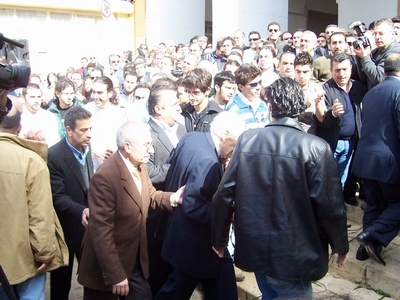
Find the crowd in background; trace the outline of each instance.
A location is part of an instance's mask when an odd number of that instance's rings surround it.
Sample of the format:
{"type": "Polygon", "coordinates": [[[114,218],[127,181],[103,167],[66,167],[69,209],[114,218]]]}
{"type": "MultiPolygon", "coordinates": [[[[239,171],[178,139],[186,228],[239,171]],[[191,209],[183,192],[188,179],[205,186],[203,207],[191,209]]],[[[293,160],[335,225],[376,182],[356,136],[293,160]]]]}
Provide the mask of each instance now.
{"type": "MultiPolygon", "coordinates": [[[[110,161],[115,160],[116,165],[139,170],[142,174],[132,178],[139,191],[134,197],[149,197],[149,216],[147,225],[132,224],[141,240],[122,240],[121,244],[137,254],[128,265],[135,271],[131,278],[148,278],[152,295],[158,299],[176,299],[180,292],[190,296],[199,278],[217,278],[215,282],[204,282],[206,295],[215,295],[215,284],[226,284],[225,297],[236,298],[237,294],[228,292],[235,284],[220,281],[223,274],[233,278],[233,269],[212,272],[198,267],[198,273],[191,270],[195,262],[179,251],[194,253],[199,248],[179,234],[180,240],[166,229],[164,245],[154,238],[159,232],[160,226],[172,230],[174,224],[188,224],[185,215],[193,213],[198,232],[209,235],[211,228],[210,219],[211,201],[240,133],[246,129],[262,128],[281,116],[275,113],[268,97],[281,97],[280,84],[304,95],[305,108],[296,107],[288,116],[297,118],[305,133],[318,136],[326,141],[336,161],[343,199],[347,204],[357,206],[356,190],[364,200],[362,181],[352,171],[352,163],[361,134],[361,104],[365,95],[385,79],[384,62],[389,55],[400,52],[400,18],[382,19],[367,26],[361,22],[354,22],[351,29],[345,29],[333,24],[327,25],[324,32],[317,33],[305,28],[282,32],[278,22],[270,22],[266,28],[266,33],[235,31],[229,36],[218,38],[215,46],[210,43],[205,35],[196,35],[186,44],[177,44],[170,39],[154,47],[142,43],[136,50],[109,54],[107,62],[99,62],[95,56],[82,57],[80,67],[68,67],[66,71],[55,70],[45,76],[32,72],[28,86],[9,94],[21,123],[2,126],[4,132],[16,134],[25,139],[45,142],[49,149],[48,165],[50,174],[52,201],[64,232],[69,252],[69,267],[65,266],[65,256],[57,266],[45,269],[50,257],[35,259],[46,265],[39,271],[52,270],[52,299],[68,299],[74,256],[79,260],[83,257],[79,281],[85,286],[86,299],[103,299],[100,293],[106,290],[111,294],[128,295],[130,285],[123,276],[112,268],[100,271],[100,267],[111,265],[102,258],[92,261],[97,246],[101,248],[101,231],[93,228],[85,234],[85,228],[91,228],[89,215],[98,227],[113,221],[120,239],[126,229],[116,219],[103,217],[113,210],[104,203],[98,203],[104,187],[106,195],[125,198],[113,192],[113,185],[109,186],[102,176],[106,169],[116,178],[120,175],[112,167],[110,161]],[[181,162],[176,153],[171,157],[174,170],[168,173],[170,164],[165,162],[175,147],[182,153],[187,149],[178,142],[182,140],[192,144],[203,139],[184,134],[191,132],[212,133],[218,156],[211,158],[221,164],[221,169],[214,170],[218,182],[192,180],[197,184],[194,189],[191,183],[181,179],[193,175],[179,175],[181,162]],[[130,121],[150,124],[152,135],[150,140],[144,135],[140,150],[147,154],[138,160],[147,165],[150,182],[137,162],[131,166],[126,162],[137,157],[133,149],[137,137],[129,136],[128,129],[143,130],[139,125],[123,125],[130,121]],[[153,212],[156,207],[162,206],[171,211],[179,204],[185,205],[187,194],[208,204],[200,216],[191,211],[183,213],[178,207],[171,223],[162,223],[164,218],[153,212]],[[238,129],[233,133],[212,124],[222,111],[235,112],[235,124],[243,123],[243,130],[238,129]],[[80,175],[73,175],[64,171],[73,165],[80,175]],[[61,164],[63,151],[69,152],[68,162],[61,164]],[[156,193],[153,185],[158,189],[176,193],[156,193]],[[88,202],[93,201],[94,210],[89,213],[88,202]],[[142,252],[149,250],[149,264],[142,252]],[[187,185],[183,201],[181,185],[187,185]],[[207,191],[207,195],[196,195],[198,190],[207,191]],[[118,154],[127,160],[116,162],[118,154]],[[194,251],[182,247],[191,243],[194,251]],[[166,141],[159,138],[160,132],[165,134],[166,141]],[[190,286],[183,292],[179,287],[190,286]],[[83,190],[78,192],[76,187],[81,185],[83,190]]],[[[372,237],[361,237],[356,259],[365,260],[371,257],[385,264],[372,237]]],[[[11,284],[16,285],[33,276],[31,272],[22,276],[6,269],[6,274],[12,273],[11,284]]],[[[204,263],[214,264],[211,240],[206,242],[208,254],[204,251],[204,263]]],[[[345,263],[346,246],[341,247],[339,265],[345,263]]],[[[117,214],[131,222],[124,212],[116,209],[117,214]]],[[[190,165],[184,167],[202,174],[196,166],[190,165]]],[[[227,253],[215,251],[222,257],[231,257],[227,253]]],[[[237,269],[236,280],[244,280],[237,269]]],[[[149,294],[146,289],[140,297],[146,298],[149,294]]],[[[363,209],[371,209],[371,205],[363,204],[363,209]]],[[[56,216],[52,226],[59,225],[56,216]]],[[[143,287],[144,282],[134,283],[143,287]]],[[[186,146],[191,151],[197,150],[186,146]]]]}

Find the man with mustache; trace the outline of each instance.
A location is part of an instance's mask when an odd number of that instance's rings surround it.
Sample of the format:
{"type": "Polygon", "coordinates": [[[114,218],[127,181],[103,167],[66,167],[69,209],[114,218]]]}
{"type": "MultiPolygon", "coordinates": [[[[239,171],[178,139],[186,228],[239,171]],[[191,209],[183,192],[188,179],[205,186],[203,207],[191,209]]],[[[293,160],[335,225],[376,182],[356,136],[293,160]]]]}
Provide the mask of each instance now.
{"type": "Polygon", "coordinates": [[[71,280],[74,258],[75,256],[79,262],[79,255],[81,244],[89,216],[88,201],[87,201],[89,182],[93,174],[93,165],[90,148],[91,132],[92,126],[91,113],[82,107],[78,106],[69,109],[65,116],[65,126],[67,134],[65,138],[61,140],[53,146],[49,148],[48,155],[48,166],[50,174],[51,185],[53,200],[53,204],[58,216],[65,235],[65,240],[69,250],[69,265],[51,272],[51,281],[50,285],[51,289],[51,299],[68,299],[69,291],[71,287],[71,280]]]}

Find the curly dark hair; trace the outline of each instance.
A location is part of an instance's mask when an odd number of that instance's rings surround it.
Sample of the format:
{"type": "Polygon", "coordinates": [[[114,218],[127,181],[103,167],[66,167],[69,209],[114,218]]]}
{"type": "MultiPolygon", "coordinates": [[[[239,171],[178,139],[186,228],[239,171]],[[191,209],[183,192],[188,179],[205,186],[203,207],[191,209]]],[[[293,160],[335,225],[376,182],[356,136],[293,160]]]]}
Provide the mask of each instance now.
{"type": "Polygon", "coordinates": [[[293,118],[298,116],[304,112],[306,108],[306,106],[304,98],[304,94],[299,84],[290,78],[281,78],[278,79],[266,88],[265,99],[271,106],[271,116],[276,119],[285,117],[289,117],[293,118]]]}

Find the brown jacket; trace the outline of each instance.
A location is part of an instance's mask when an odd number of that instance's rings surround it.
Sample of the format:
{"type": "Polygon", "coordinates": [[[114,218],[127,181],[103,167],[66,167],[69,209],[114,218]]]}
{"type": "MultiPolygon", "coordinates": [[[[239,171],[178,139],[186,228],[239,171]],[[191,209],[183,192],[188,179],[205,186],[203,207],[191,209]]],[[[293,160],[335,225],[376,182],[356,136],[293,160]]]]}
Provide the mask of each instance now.
{"type": "Polygon", "coordinates": [[[90,182],[88,199],[90,213],[89,224],[83,240],[78,280],[81,284],[92,289],[104,291],[112,291],[112,285],[120,282],[131,276],[139,261],[145,278],[149,275],[148,257],[146,231],[146,220],[149,207],[172,210],[169,199],[172,193],[156,191],[151,182],[144,164],[140,166],[141,172],[142,190],[140,194],[120,154],[116,152],[100,166],[90,182]]]}

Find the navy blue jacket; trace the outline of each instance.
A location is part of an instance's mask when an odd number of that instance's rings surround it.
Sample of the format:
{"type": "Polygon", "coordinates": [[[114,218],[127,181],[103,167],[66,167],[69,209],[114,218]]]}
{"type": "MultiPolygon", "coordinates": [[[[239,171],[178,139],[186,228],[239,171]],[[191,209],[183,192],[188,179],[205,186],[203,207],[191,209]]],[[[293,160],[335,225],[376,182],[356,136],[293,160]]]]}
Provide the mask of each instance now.
{"type": "Polygon", "coordinates": [[[353,172],[360,177],[375,180],[386,183],[400,183],[400,78],[396,77],[390,76],[367,93],[363,101],[362,125],[361,136],[353,163],[353,172]]]}

